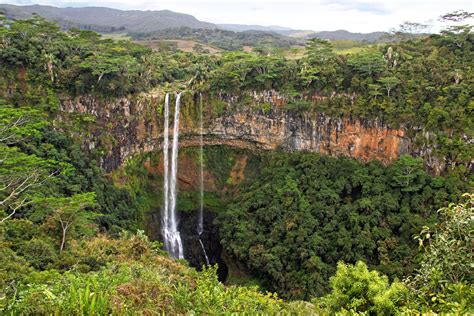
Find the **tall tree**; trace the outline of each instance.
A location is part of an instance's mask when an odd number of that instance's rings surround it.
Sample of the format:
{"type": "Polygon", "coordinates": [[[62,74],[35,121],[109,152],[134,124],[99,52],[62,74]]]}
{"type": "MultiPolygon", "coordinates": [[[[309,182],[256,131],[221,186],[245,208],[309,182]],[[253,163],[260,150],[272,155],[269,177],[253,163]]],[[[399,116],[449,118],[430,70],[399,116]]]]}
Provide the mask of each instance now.
{"type": "Polygon", "coordinates": [[[95,206],[95,193],[91,192],[86,193],[76,194],[70,197],[51,197],[38,199],[34,201],[44,207],[52,210],[52,214],[46,221],[45,225],[50,226],[59,225],[61,233],[60,251],[63,251],[68,237],[68,233],[75,228],[85,224],[94,214],[85,209],[95,206]]]}
{"type": "Polygon", "coordinates": [[[0,204],[0,212],[3,213],[0,221],[3,222],[15,215],[18,210],[29,203],[33,189],[40,186],[54,176],[69,169],[70,165],[51,160],[47,160],[33,155],[21,152],[19,148],[13,146],[21,140],[38,137],[41,133],[41,129],[46,125],[46,122],[37,110],[29,108],[16,108],[6,105],[0,103],[0,204]]]}

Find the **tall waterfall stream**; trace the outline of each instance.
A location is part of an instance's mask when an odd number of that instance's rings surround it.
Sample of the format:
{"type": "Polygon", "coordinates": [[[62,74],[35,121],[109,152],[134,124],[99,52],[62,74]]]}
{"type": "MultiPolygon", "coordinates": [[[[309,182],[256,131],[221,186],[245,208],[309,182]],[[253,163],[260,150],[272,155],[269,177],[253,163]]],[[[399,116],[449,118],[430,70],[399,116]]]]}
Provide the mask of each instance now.
{"type": "Polygon", "coordinates": [[[177,191],[176,187],[177,181],[177,168],[179,129],[179,115],[181,98],[181,94],[177,95],[175,107],[173,131],[173,137],[171,157],[171,175],[169,172],[169,94],[166,93],[164,109],[164,140],[163,144],[164,166],[164,204],[162,214],[162,232],[165,248],[172,257],[181,259],[184,258],[181,237],[177,227],[178,221],[176,213],[177,191]]]}
{"type": "Polygon", "coordinates": [[[204,196],[204,163],[203,158],[204,160],[203,151],[203,121],[202,94],[200,94],[200,98],[199,103],[200,107],[200,149],[199,153],[200,167],[200,203],[199,216],[197,228],[198,236],[200,244],[202,248],[206,263],[206,267],[210,265],[209,259],[206,252],[204,245],[202,242],[201,237],[204,228],[203,221],[204,196]]]}
{"type": "MultiPolygon", "coordinates": [[[[169,145],[169,94],[166,94],[164,108],[164,139],[163,146],[164,168],[164,201],[162,213],[162,232],[165,248],[172,257],[181,259],[184,258],[183,246],[178,226],[177,212],[176,208],[177,196],[177,181],[178,161],[179,135],[179,119],[180,113],[181,93],[178,93],[176,99],[173,127],[173,138],[171,152],[171,168],[170,168],[169,145]]],[[[200,190],[200,198],[199,215],[197,225],[197,232],[200,245],[202,249],[206,265],[209,266],[210,262],[204,244],[201,239],[204,229],[203,211],[204,205],[204,187],[203,126],[203,112],[202,95],[200,95],[199,109],[200,113],[200,148],[199,152],[200,168],[199,172],[200,190]]]]}

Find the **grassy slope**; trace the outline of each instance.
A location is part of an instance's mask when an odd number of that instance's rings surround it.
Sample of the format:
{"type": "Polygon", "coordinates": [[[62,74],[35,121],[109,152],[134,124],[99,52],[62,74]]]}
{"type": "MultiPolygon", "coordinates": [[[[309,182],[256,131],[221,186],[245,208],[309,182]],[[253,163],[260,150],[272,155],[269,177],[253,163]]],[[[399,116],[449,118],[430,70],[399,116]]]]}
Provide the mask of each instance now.
{"type": "MultiPolygon", "coordinates": [[[[218,281],[215,266],[199,273],[187,266],[184,261],[174,261],[161,250],[160,244],[150,242],[145,235],[139,233],[135,235],[125,235],[120,239],[110,239],[105,236],[99,236],[92,239],[72,242],[67,251],[63,253],[61,262],[63,266],[68,266],[69,270],[51,269],[39,272],[27,267],[30,271],[15,285],[15,295],[7,295],[0,302],[0,310],[8,314],[62,314],[73,315],[96,314],[142,314],[151,315],[192,313],[201,314],[229,314],[233,312],[260,313],[297,312],[301,307],[281,301],[273,293],[260,293],[257,287],[247,287],[225,286],[218,281]]],[[[7,257],[2,256],[2,262],[7,257]]]]}

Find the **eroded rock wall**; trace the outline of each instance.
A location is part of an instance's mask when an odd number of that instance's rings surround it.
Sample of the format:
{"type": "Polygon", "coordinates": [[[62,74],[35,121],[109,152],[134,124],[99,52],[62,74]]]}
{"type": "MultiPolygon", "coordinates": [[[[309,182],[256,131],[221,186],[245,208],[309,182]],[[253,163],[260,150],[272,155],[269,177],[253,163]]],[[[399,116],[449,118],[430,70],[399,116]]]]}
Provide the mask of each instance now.
{"type": "MultiPolygon", "coordinates": [[[[226,145],[242,148],[271,150],[276,149],[291,151],[302,150],[336,156],[349,156],[363,161],[378,160],[384,163],[389,163],[401,155],[411,153],[411,143],[403,128],[392,129],[377,120],[371,121],[352,118],[332,118],[320,113],[306,113],[302,114],[285,111],[282,107],[288,100],[275,93],[252,94],[254,105],[237,106],[238,98],[230,96],[217,96],[220,102],[227,103],[221,114],[208,114],[212,111],[210,103],[211,98],[205,98],[204,133],[204,145],[226,145]],[[272,106],[265,111],[258,108],[259,102],[267,102],[272,106]]],[[[65,97],[61,100],[62,119],[71,114],[83,113],[93,118],[94,123],[88,124],[86,136],[87,142],[86,146],[90,149],[97,147],[104,149],[101,165],[108,171],[112,171],[123,163],[128,157],[140,153],[161,150],[162,142],[162,115],[161,110],[165,94],[145,94],[112,100],[102,100],[88,95],[72,99],[65,97]]],[[[196,113],[199,106],[198,96],[190,94],[183,98],[180,132],[181,137],[180,146],[199,146],[199,126],[196,113]]]]}

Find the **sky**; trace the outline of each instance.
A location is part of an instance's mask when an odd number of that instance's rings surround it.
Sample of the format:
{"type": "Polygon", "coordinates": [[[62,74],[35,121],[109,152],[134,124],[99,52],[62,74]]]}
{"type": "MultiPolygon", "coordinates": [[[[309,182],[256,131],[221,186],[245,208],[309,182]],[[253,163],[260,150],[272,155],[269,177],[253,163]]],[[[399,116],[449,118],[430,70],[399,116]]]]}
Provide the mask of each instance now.
{"type": "Polygon", "coordinates": [[[126,0],[31,0],[0,0],[0,2],[19,5],[40,4],[65,7],[101,6],[127,10],[171,10],[177,12],[191,14],[200,20],[213,23],[238,24],[275,25],[289,27],[295,29],[320,31],[344,29],[354,32],[388,31],[406,21],[424,23],[433,25],[431,31],[436,32],[439,27],[438,17],[443,14],[457,10],[474,11],[474,1],[458,0],[436,0],[432,1],[416,0],[331,0],[238,0],[126,0]]]}

